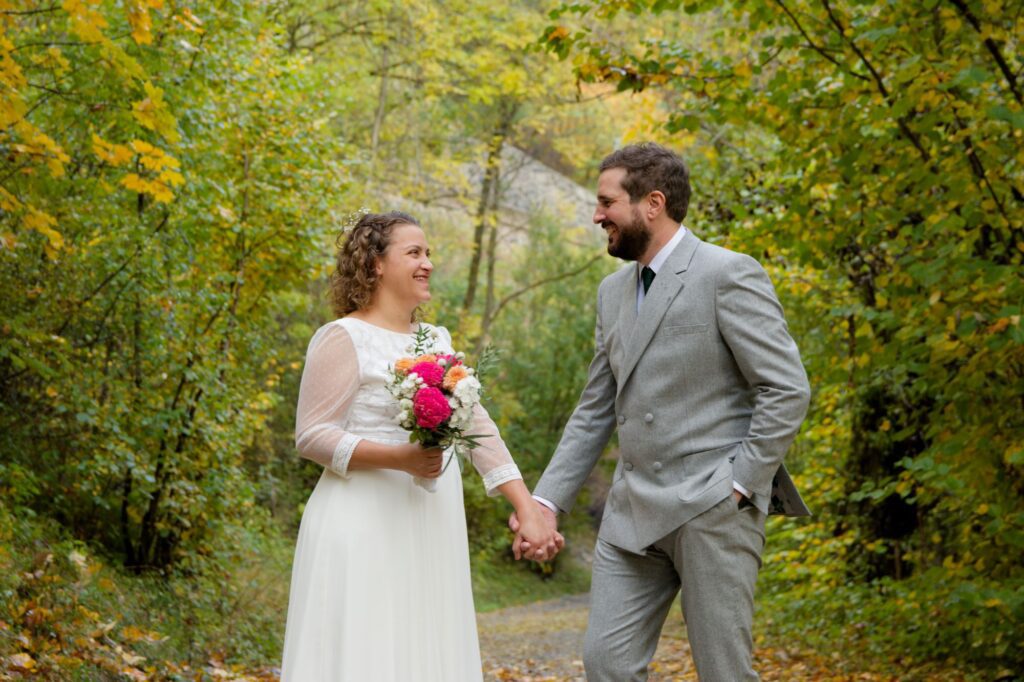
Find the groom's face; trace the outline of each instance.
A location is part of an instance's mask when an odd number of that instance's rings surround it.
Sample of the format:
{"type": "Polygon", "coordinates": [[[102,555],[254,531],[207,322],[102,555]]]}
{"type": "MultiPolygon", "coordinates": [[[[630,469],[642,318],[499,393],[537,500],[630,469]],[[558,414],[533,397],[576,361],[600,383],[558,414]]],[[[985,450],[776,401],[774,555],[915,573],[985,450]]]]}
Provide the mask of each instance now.
{"type": "Polygon", "coordinates": [[[626,260],[636,260],[646,251],[651,239],[651,234],[643,219],[638,206],[630,202],[630,197],[621,184],[626,172],[623,168],[611,168],[601,173],[598,180],[597,206],[592,220],[606,231],[607,239],[607,250],[610,255],[626,260]]]}

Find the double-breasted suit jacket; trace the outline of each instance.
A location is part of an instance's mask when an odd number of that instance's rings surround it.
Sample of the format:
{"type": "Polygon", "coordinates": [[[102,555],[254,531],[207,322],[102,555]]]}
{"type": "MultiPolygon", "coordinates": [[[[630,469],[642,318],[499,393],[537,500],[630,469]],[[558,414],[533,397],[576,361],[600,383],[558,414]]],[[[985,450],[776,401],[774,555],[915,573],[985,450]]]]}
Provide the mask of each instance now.
{"type": "Polygon", "coordinates": [[[764,513],[809,514],[782,462],[807,410],[810,395],[807,377],[771,282],[762,267],[753,258],[706,243],[688,231],[661,268],[637,311],[637,269],[633,263],[606,278],[599,286],[594,354],[584,392],[534,493],[568,512],[614,430],[618,429],[620,452],[598,537],[630,552],[643,553],[646,547],[730,495],[735,481],[752,493],[750,501],[764,513]]]}

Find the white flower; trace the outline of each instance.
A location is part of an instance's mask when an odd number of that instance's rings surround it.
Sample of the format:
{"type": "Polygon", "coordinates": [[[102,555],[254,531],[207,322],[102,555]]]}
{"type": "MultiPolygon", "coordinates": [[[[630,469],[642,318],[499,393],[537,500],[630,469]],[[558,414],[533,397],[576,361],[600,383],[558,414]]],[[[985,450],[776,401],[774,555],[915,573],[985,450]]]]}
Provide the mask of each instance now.
{"type": "Polygon", "coordinates": [[[479,381],[475,377],[469,376],[464,379],[457,384],[454,391],[455,397],[461,402],[463,406],[471,406],[479,402],[479,393],[481,386],[479,381]]]}
{"type": "Polygon", "coordinates": [[[449,423],[455,428],[463,431],[469,428],[472,424],[472,420],[473,416],[471,407],[460,407],[454,410],[449,423]]]}

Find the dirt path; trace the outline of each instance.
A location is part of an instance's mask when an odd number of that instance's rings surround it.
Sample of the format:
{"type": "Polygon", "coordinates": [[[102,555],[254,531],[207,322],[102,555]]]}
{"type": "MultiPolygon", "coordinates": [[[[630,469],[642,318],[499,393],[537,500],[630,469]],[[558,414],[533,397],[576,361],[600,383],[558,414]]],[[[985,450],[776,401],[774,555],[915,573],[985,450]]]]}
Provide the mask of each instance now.
{"type": "MultiPolygon", "coordinates": [[[[585,682],[581,654],[588,609],[588,595],[578,595],[477,615],[485,682],[585,682]]],[[[804,680],[833,682],[919,680],[948,680],[963,679],[955,675],[913,675],[906,677],[864,672],[838,672],[837,653],[831,657],[760,646],[755,653],[756,667],[764,682],[804,680]]],[[[655,682],[697,682],[681,616],[676,605],[669,615],[651,669],[650,681],[655,682]]]]}

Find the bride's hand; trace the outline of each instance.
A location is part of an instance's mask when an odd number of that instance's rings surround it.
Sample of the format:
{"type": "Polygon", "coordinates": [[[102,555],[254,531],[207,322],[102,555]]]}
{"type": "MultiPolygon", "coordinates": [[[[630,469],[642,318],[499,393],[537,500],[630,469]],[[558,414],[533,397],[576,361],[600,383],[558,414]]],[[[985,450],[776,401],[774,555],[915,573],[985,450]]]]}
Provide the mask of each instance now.
{"type": "Polygon", "coordinates": [[[396,445],[396,469],[406,472],[416,477],[427,478],[436,478],[441,474],[443,461],[443,450],[437,447],[429,448],[424,448],[418,443],[396,445]]]}
{"type": "Polygon", "coordinates": [[[557,523],[551,513],[546,514],[538,507],[516,514],[518,523],[517,534],[517,547],[526,558],[538,561],[545,561],[553,559],[558,553],[564,544],[564,538],[556,530],[557,523]]]}

